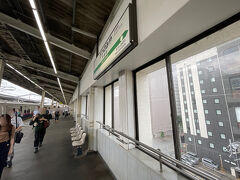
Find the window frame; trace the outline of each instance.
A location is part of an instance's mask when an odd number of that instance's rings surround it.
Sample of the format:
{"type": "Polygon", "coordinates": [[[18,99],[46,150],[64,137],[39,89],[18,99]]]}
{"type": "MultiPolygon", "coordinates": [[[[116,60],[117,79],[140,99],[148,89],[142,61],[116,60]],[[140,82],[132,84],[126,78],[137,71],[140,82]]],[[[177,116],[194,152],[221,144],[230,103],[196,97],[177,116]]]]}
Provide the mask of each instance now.
{"type": "Polygon", "coordinates": [[[110,127],[114,129],[114,82],[115,84],[118,80],[119,82],[119,79],[117,79],[108,84],[104,86],[103,87],[103,123],[105,126],[105,110],[106,112],[105,105],[106,105],[105,98],[106,94],[105,89],[110,86],[111,86],[111,108],[112,106],[111,113],[111,119],[112,127],[110,127]]]}
{"type": "MultiPolygon", "coordinates": [[[[166,64],[166,68],[168,81],[169,89],[169,94],[170,106],[172,123],[173,133],[174,146],[175,154],[176,159],[181,160],[180,145],[179,134],[177,124],[177,118],[176,105],[173,80],[172,73],[171,55],[197,42],[223,29],[240,20],[240,16],[238,14],[240,13],[238,13],[234,15],[216,25],[212,27],[192,38],[179,45],[168,51],[157,57],[137,68],[132,71],[133,73],[133,89],[134,103],[135,125],[135,129],[136,135],[134,139],[139,140],[138,118],[137,96],[137,88],[136,73],[152,65],[161,61],[165,60],[166,64]]],[[[205,90],[205,93],[200,92],[203,96],[206,92],[205,90]]]]}

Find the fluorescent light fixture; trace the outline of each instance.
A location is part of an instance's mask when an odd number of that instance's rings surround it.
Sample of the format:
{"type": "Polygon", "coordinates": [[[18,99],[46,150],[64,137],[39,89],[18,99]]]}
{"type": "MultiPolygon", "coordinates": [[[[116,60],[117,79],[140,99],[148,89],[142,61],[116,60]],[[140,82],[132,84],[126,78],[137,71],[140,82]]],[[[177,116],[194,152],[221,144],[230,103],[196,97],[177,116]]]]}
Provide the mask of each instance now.
{"type": "MultiPolygon", "coordinates": [[[[43,88],[34,82],[19,71],[12,66],[10,64],[6,63],[7,66],[19,74],[32,83],[38,87],[42,90],[43,90],[49,94],[51,96],[60,102],[60,100],[47,91],[45,90],[43,89],[45,88],[43,88]]],[[[66,103],[65,96],[64,98],[64,99],[66,103]]]]}
{"type": "Polygon", "coordinates": [[[66,101],[64,93],[61,85],[60,80],[61,79],[57,78],[58,83],[60,87],[61,92],[62,92],[65,103],[67,104],[66,101]]]}
{"type": "Polygon", "coordinates": [[[48,44],[46,41],[44,43],[46,48],[51,62],[54,70],[55,74],[57,74],[57,72],[53,58],[48,44]]]}
{"type": "MultiPolygon", "coordinates": [[[[33,13],[39,29],[41,35],[48,54],[52,65],[54,70],[55,74],[57,74],[57,70],[52,56],[51,51],[48,44],[47,39],[45,35],[45,33],[41,22],[37,8],[35,2],[35,0],[29,0],[29,2],[31,6],[33,13]]],[[[66,101],[64,93],[61,85],[60,80],[61,79],[57,78],[61,91],[63,95],[63,97],[65,101],[66,104],[66,101]]],[[[32,82],[33,83],[38,86],[37,84],[36,84],[28,78],[28,80],[32,82]]],[[[26,77],[23,75],[26,79],[28,77],[26,77]]],[[[51,95],[53,97],[50,93],[47,94],[51,95]]],[[[42,89],[40,86],[39,87],[42,89]]]]}
{"type": "Polygon", "coordinates": [[[32,9],[36,9],[35,1],[33,0],[29,0],[30,4],[32,8],[32,9]]]}
{"type": "Polygon", "coordinates": [[[38,12],[38,11],[33,9],[33,12],[38,26],[40,33],[42,37],[43,41],[47,41],[46,38],[42,25],[38,12]]]}

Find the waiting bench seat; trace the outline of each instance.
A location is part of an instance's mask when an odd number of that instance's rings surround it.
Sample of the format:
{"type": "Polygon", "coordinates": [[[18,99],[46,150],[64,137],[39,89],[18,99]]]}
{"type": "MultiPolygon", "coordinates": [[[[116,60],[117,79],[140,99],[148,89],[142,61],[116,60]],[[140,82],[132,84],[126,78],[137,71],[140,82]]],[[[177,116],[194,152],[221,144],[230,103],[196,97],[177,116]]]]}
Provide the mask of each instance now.
{"type": "Polygon", "coordinates": [[[82,146],[85,142],[86,137],[86,133],[84,132],[82,135],[81,139],[77,141],[73,141],[72,144],[73,147],[80,146],[82,146]]]}
{"type": "Polygon", "coordinates": [[[82,135],[84,132],[82,129],[77,136],[72,137],[72,141],[79,141],[82,137],[82,135]]]}

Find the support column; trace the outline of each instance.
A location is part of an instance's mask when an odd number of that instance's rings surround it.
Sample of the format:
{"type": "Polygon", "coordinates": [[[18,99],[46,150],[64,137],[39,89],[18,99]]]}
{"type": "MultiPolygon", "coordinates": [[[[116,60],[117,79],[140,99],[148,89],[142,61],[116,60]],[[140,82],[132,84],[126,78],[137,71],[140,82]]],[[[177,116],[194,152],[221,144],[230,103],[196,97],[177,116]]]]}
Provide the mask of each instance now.
{"type": "Polygon", "coordinates": [[[5,65],[5,63],[1,58],[0,61],[0,87],[1,85],[2,79],[5,65]]]}
{"type": "Polygon", "coordinates": [[[7,112],[6,111],[7,107],[6,109],[6,104],[2,104],[1,107],[2,114],[6,114],[7,112]]]}
{"type": "Polygon", "coordinates": [[[100,127],[100,125],[95,121],[98,121],[102,123],[103,123],[103,87],[97,87],[95,88],[94,89],[94,107],[97,107],[95,108],[94,109],[94,130],[93,135],[94,139],[93,146],[93,150],[95,151],[99,150],[96,148],[98,147],[97,142],[97,129],[101,128],[100,127]]]}
{"type": "Polygon", "coordinates": [[[119,77],[119,113],[120,117],[118,117],[122,120],[121,124],[122,122],[121,128],[122,126],[122,132],[128,135],[134,139],[136,134],[135,129],[134,108],[134,104],[133,83],[133,75],[131,71],[129,71],[125,70],[120,72],[119,77]]]}
{"type": "Polygon", "coordinates": [[[54,100],[54,98],[52,98],[51,104],[51,108],[53,108],[54,100]]]}
{"type": "Polygon", "coordinates": [[[88,100],[87,104],[88,108],[88,134],[89,144],[89,148],[90,150],[94,150],[95,149],[94,146],[94,89],[92,88],[90,88],[88,96],[88,100]]]}
{"type": "Polygon", "coordinates": [[[43,89],[42,93],[42,97],[40,107],[41,108],[45,107],[44,106],[45,92],[43,89]]]}

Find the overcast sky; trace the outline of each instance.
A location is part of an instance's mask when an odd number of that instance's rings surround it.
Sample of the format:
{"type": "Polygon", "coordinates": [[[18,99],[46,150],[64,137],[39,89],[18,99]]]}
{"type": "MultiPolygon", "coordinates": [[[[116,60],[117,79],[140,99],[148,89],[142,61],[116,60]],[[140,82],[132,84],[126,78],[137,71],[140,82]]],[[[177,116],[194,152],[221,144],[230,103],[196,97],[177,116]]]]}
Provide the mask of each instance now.
{"type": "MultiPolygon", "coordinates": [[[[30,100],[29,99],[33,100],[38,101],[40,102],[41,98],[41,96],[33,92],[21,87],[10,82],[6,80],[2,79],[0,90],[0,94],[11,96],[17,97],[21,96],[19,97],[26,99],[30,100]]],[[[50,104],[48,103],[52,101],[49,98],[45,98],[45,103],[50,104]]]]}

